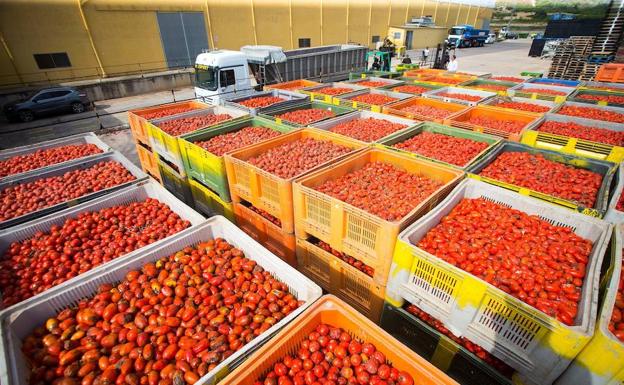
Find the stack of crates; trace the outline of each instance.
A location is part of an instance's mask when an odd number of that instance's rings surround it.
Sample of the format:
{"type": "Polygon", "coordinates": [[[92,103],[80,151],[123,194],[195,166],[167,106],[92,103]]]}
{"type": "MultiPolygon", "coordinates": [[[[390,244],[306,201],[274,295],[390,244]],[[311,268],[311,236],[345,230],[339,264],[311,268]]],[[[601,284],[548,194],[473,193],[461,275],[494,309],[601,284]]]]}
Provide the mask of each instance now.
{"type": "Polygon", "coordinates": [[[231,152],[225,155],[225,163],[228,182],[233,205],[235,218],[238,226],[271,251],[293,266],[297,266],[297,260],[295,254],[295,248],[293,200],[293,183],[295,179],[336,161],[335,159],[322,164],[290,179],[286,179],[267,172],[251,164],[248,160],[264,153],[270,149],[287,143],[306,138],[327,141],[353,149],[358,150],[364,147],[363,143],[331,133],[309,128],[295,130],[287,134],[231,152]]]}
{"type": "Polygon", "coordinates": [[[368,148],[331,165],[297,179],[293,187],[296,241],[299,269],[327,291],[342,299],[375,322],[379,322],[382,311],[389,271],[397,236],[401,230],[434,207],[453,187],[463,176],[463,172],[424,160],[415,158],[386,149],[368,148]],[[339,178],[372,162],[383,162],[415,174],[419,174],[443,182],[444,185],[399,221],[390,222],[314,189],[325,182],[339,178]]]}

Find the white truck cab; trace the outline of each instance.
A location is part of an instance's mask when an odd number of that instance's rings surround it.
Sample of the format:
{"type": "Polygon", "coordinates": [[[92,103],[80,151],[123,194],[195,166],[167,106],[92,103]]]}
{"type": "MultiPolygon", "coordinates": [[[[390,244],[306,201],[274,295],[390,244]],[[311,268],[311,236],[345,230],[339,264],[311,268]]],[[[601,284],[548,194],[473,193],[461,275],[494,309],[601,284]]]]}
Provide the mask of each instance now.
{"type": "Polygon", "coordinates": [[[219,104],[223,101],[252,94],[254,91],[249,70],[247,58],[245,54],[239,51],[223,50],[216,50],[199,54],[196,59],[195,68],[195,94],[206,102],[212,104],[219,104]]]}

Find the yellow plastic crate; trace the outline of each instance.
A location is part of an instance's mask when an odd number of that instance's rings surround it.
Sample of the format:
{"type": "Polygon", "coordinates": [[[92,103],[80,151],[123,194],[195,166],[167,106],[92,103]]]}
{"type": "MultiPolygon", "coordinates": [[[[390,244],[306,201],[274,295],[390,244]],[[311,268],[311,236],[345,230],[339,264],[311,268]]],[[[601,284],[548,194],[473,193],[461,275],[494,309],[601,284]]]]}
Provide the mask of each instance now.
{"type": "Polygon", "coordinates": [[[620,341],[609,331],[608,326],[612,315],[621,274],[622,258],[622,238],[624,226],[620,224],[614,228],[611,245],[611,262],[609,270],[605,277],[608,285],[605,294],[605,298],[602,304],[596,329],[591,340],[574,360],[565,372],[554,385],[618,385],[624,383],[624,342],[620,341]]]}
{"type": "Polygon", "coordinates": [[[385,285],[393,253],[396,238],[400,231],[412,222],[429,211],[450,192],[453,187],[465,175],[462,171],[450,168],[425,160],[416,158],[385,149],[369,148],[362,152],[354,154],[337,163],[324,168],[297,180],[293,185],[294,207],[296,221],[295,230],[297,237],[305,239],[312,236],[327,243],[334,249],[361,261],[375,270],[375,277],[378,284],[385,285]],[[316,190],[314,188],[329,180],[333,180],[358,169],[369,163],[378,161],[393,165],[414,174],[421,174],[445,184],[398,222],[390,222],[316,190]]]}
{"type": "Polygon", "coordinates": [[[162,180],[159,169],[157,156],[152,151],[150,146],[139,141],[136,141],[136,148],[142,170],[162,184],[162,180]]]}
{"type": "Polygon", "coordinates": [[[207,216],[222,215],[235,224],[234,212],[232,203],[223,201],[217,194],[199,181],[192,178],[188,178],[189,185],[194,202],[196,210],[207,216]]]}
{"type": "MultiPolygon", "coordinates": [[[[363,148],[365,144],[340,135],[311,128],[305,128],[282,135],[276,138],[243,148],[225,155],[226,172],[230,189],[230,194],[234,203],[239,203],[244,200],[278,218],[282,223],[282,230],[288,233],[294,233],[293,204],[293,198],[292,183],[295,178],[285,179],[265,171],[246,162],[250,158],[260,155],[269,149],[290,142],[305,138],[328,141],[357,150],[363,148]]],[[[337,158],[313,168],[298,176],[305,175],[336,161],[342,158],[337,158]]]]}
{"type": "Polygon", "coordinates": [[[301,272],[328,292],[342,299],[374,322],[379,323],[383,307],[386,287],[378,284],[371,277],[331,254],[306,240],[297,238],[296,243],[298,268],[301,272]]]}
{"type": "Polygon", "coordinates": [[[395,307],[401,307],[405,301],[412,303],[442,322],[452,333],[463,336],[476,343],[518,371],[520,377],[528,383],[551,384],[590,340],[596,321],[600,269],[611,231],[611,225],[598,219],[567,211],[561,208],[471,179],[466,179],[437,207],[401,233],[396,246],[386,293],[386,301],[395,307]],[[573,327],[566,325],[486,282],[415,246],[431,228],[435,226],[464,198],[483,198],[539,217],[551,223],[572,228],[576,234],[593,242],[593,248],[590,256],[578,314],[573,327]]]}

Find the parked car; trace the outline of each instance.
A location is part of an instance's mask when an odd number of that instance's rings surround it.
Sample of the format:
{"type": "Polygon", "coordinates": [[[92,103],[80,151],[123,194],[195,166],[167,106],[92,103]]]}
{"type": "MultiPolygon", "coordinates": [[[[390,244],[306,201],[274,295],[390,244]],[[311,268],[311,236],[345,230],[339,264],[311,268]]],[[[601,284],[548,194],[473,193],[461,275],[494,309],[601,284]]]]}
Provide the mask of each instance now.
{"type": "Polygon", "coordinates": [[[486,44],[492,44],[496,42],[496,34],[494,33],[489,33],[487,39],[485,41],[486,44]]]}
{"type": "Polygon", "coordinates": [[[37,90],[22,100],[8,103],[3,106],[3,111],[6,117],[11,121],[16,121],[29,122],[40,116],[64,112],[80,113],[84,112],[90,103],[86,93],[80,91],[72,87],[53,87],[37,90]]]}

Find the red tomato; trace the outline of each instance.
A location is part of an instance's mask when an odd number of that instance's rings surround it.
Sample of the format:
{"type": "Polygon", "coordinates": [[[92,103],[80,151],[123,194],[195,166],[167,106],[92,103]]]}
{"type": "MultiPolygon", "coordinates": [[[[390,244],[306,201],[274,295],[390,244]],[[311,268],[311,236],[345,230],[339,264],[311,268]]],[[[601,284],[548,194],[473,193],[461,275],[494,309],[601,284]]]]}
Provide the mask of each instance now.
{"type": "Polygon", "coordinates": [[[194,143],[215,155],[220,156],[228,152],[278,136],[282,133],[269,128],[258,126],[248,126],[235,131],[215,136],[205,141],[194,142],[194,143]]]}
{"type": "Polygon", "coordinates": [[[331,87],[327,86],[329,87],[324,87],[313,91],[313,92],[322,94],[327,95],[334,95],[332,96],[339,95],[349,93],[354,91],[354,89],[345,87],[331,87]]]}
{"type": "Polygon", "coordinates": [[[469,87],[481,89],[485,89],[493,91],[504,91],[511,87],[510,86],[495,84],[490,84],[486,83],[484,84],[480,84],[472,86],[469,86],[469,87]]]}
{"type": "Polygon", "coordinates": [[[624,342],[624,266],[620,266],[620,277],[619,282],[618,291],[616,295],[616,299],[608,328],[620,341],[624,342]]]}
{"type": "Polygon", "coordinates": [[[364,118],[351,120],[337,125],[331,128],[330,131],[350,137],[359,140],[367,142],[372,142],[387,136],[392,133],[407,127],[407,125],[392,122],[384,119],[364,118]]]}
{"type": "Polygon", "coordinates": [[[363,263],[359,260],[333,249],[330,245],[322,241],[318,240],[315,245],[324,250],[347,263],[371,277],[375,276],[374,275],[374,269],[371,267],[363,263]]]}
{"type": "Polygon", "coordinates": [[[602,143],[611,144],[617,146],[624,146],[624,132],[614,131],[596,127],[592,127],[579,124],[572,122],[565,122],[547,121],[537,128],[537,130],[554,134],[577,138],[602,143]]]}
{"type": "Polygon", "coordinates": [[[488,147],[488,143],[473,141],[475,140],[454,137],[441,134],[423,131],[423,132],[411,138],[396,144],[392,147],[412,152],[427,157],[439,160],[459,166],[464,166],[471,160],[488,147]]]}
{"type": "Polygon", "coordinates": [[[466,79],[465,78],[461,78],[445,77],[437,76],[435,77],[426,79],[427,82],[441,83],[450,84],[458,84],[466,81],[466,79]]]}
{"type": "Polygon", "coordinates": [[[11,157],[0,161],[0,177],[21,173],[74,159],[85,157],[91,155],[102,153],[102,150],[98,148],[95,144],[81,144],[79,145],[70,145],[62,146],[46,149],[39,149],[29,154],[11,157]]]}
{"type": "Polygon", "coordinates": [[[589,107],[564,106],[556,113],[558,114],[581,117],[590,119],[607,121],[611,122],[620,123],[624,123],[624,114],[602,109],[589,107]]]}

